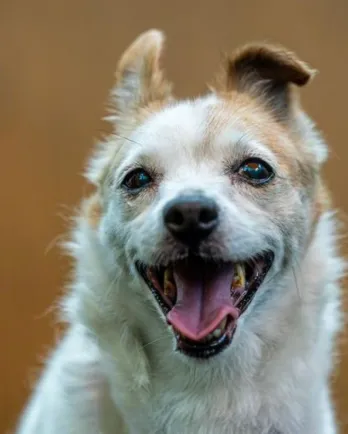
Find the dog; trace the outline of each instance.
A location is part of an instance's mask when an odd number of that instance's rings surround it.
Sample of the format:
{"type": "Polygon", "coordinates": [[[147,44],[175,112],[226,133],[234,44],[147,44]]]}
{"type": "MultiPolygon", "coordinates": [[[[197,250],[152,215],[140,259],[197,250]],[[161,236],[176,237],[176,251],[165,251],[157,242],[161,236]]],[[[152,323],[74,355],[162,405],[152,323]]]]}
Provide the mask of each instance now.
{"type": "Polygon", "coordinates": [[[63,318],[68,324],[66,334],[48,359],[45,369],[19,422],[17,434],[257,434],[336,434],[338,429],[329,384],[335,360],[335,342],[341,327],[340,281],[345,269],[338,245],[339,225],[320,171],[328,155],[327,146],[312,121],[301,107],[297,91],[314,77],[315,71],[282,46],[261,43],[249,44],[225,59],[218,75],[206,95],[190,100],[176,100],[161,67],[164,42],[163,32],[154,29],[141,34],[125,52],[118,63],[108,118],[114,129],[94,153],[86,171],[87,178],[95,187],[94,193],[83,201],[68,248],[76,263],[70,291],[62,303],[63,318]]]}

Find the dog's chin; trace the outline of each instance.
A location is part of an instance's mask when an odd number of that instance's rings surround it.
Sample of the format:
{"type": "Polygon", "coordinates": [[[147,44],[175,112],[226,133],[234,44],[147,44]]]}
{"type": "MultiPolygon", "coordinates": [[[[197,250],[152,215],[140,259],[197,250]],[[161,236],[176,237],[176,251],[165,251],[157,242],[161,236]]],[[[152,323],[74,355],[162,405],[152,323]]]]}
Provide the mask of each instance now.
{"type": "Polygon", "coordinates": [[[148,265],[137,261],[136,266],[140,274],[153,294],[174,334],[176,341],[177,350],[192,358],[207,359],[220,353],[231,344],[240,316],[244,314],[270,269],[274,258],[273,252],[268,251],[241,262],[211,260],[194,255],[188,256],[172,262],[164,266],[160,265],[148,265]]]}

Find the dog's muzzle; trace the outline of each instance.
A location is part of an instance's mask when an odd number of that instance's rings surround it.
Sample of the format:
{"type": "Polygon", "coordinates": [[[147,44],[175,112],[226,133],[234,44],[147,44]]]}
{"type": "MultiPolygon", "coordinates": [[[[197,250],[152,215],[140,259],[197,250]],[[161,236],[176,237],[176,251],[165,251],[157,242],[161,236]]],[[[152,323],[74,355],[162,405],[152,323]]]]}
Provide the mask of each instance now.
{"type": "Polygon", "coordinates": [[[178,350],[192,357],[207,358],[220,352],[230,344],[239,318],[247,308],[271,266],[273,261],[273,253],[267,251],[238,263],[199,256],[199,245],[208,240],[219,225],[219,210],[215,201],[200,194],[192,194],[179,197],[170,201],[163,210],[164,224],[170,236],[188,252],[184,257],[166,264],[136,264],[139,272],[153,293],[176,337],[178,350]]]}

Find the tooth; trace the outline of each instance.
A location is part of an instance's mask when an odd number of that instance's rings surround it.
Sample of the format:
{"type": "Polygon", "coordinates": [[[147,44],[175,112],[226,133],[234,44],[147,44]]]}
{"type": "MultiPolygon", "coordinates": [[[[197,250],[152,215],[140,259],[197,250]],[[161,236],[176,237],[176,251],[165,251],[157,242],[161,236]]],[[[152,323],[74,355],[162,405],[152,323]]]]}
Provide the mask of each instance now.
{"type": "Polygon", "coordinates": [[[239,263],[238,262],[235,266],[235,272],[234,276],[231,287],[244,287],[245,285],[245,272],[244,265],[239,263]]]}
{"type": "Polygon", "coordinates": [[[217,329],[215,329],[213,333],[212,333],[215,338],[217,338],[221,336],[222,332],[223,331],[219,328],[217,329]]]}
{"type": "Polygon", "coordinates": [[[224,329],[225,329],[227,321],[227,318],[224,318],[219,325],[219,329],[223,330],[224,329]]]}
{"type": "Polygon", "coordinates": [[[176,289],[173,283],[171,282],[165,282],[164,287],[164,295],[170,298],[174,298],[175,297],[176,289]]]}
{"type": "Polygon", "coordinates": [[[146,273],[149,280],[152,281],[153,281],[154,277],[154,275],[153,271],[149,268],[148,267],[146,273]]]}
{"type": "Polygon", "coordinates": [[[171,268],[170,266],[166,268],[165,273],[164,272],[165,279],[172,280],[173,280],[173,273],[172,266],[171,268]]]}
{"type": "Polygon", "coordinates": [[[165,270],[164,277],[164,295],[170,298],[170,299],[174,299],[176,294],[176,289],[175,285],[173,281],[173,272],[170,266],[165,270]]]}

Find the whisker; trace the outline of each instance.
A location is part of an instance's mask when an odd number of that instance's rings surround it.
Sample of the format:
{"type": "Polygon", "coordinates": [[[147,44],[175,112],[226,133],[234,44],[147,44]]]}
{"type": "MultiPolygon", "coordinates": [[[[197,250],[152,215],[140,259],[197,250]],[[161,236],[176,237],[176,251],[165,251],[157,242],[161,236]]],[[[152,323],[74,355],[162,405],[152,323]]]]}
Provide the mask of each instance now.
{"type": "Polygon", "coordinates": [[[117,136],[119,138],[126,140],[130,142],[141,146],[141,143],[140,143],[125,136],[119,134],[115,132],[113,132],[113,135],[117,136]]]}
{"type": "Polygon", "coordinates": [[[295,271],[293,267],[292,269],[294,278],[297,291],[298,296],[301,301],[302,299],[302,297],[298,283],[297,277],[295,271]]]}
{"type": "Polygon", "coordinates": [[[101,298],[101,302],[104,304],[109,298],[110,297],[110,293],[115,289],[113,288],[117,280],[118,276],[118,275],[116,272],[114,277],[110,282],[110,283],[105,292],[103,297],[101,298]]]}
{"type": "MultiPolygon", "coordinates": [[[[298,282],[298,281],[296,273],[295,267],[292,267],[293,274],[295,282],[297,293],[300,300],[302,300],[302,296],[298,282]]],[[[295,264],[297,269],[299,269],[299,264],[298,264],[295,259],[296,264],[295,264]]]]}
{"type": "Polygon", "coordinates": [[[65,240],[66,239],[66,235],[64,234],[60,234],[56,236],[48,243],[48,244],[44,251],[44,255],[47,256],[50,251],[57,246],[60,242],[65,240]]]}
{"type": "Polygon", "coordinates": [[[159,338],[149,342],[142,346],[143,349],[151,345],[160,341],[168,338],[168,336],[163,336],[159,338]]]}

